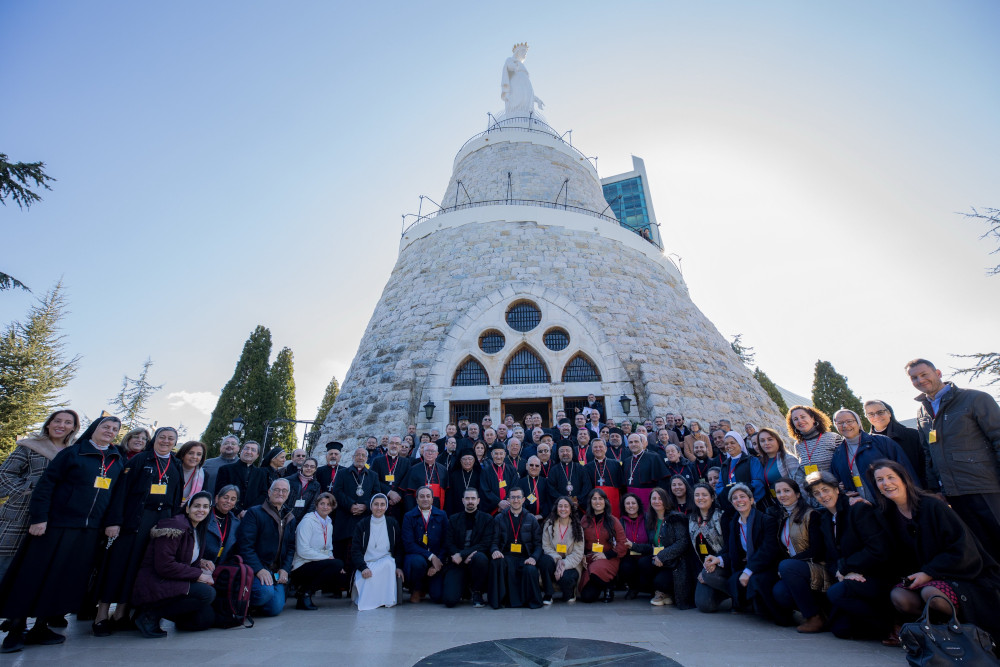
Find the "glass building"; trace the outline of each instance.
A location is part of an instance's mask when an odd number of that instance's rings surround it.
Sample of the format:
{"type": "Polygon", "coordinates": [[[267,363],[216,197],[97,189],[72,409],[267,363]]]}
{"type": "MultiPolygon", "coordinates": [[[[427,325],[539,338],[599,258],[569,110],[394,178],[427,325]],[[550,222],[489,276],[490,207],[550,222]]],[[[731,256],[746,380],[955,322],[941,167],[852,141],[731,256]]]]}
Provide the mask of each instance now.
{"type": "Polygon", "coordinates": [[[601,179],[604,197],[622,226],[642,235],[643,230],[648,230],[652,242],[659,248],[663,247],[658,225],[656,221],[648,185],[648,180],[642,159],[632,155],[633,167],[632,171],[601,179]]]}

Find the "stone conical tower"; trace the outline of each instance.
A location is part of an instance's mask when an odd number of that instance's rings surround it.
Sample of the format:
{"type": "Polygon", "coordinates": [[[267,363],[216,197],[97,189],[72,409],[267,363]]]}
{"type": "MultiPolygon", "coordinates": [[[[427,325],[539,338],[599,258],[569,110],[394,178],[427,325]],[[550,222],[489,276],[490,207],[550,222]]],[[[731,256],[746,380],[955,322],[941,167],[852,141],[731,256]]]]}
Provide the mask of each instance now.
{"type": "MultiPolygon", "coordinates": [[[[720,417],[778,427],[783,418],[721,334],[693,303],[680,273],[659,246],[614,218],[593,164],[532,112],[521,117],[509,106],[487,130],[465,142],[454,159],[453,174],[441,201],[443,209],[411,224],[402,235],[398,260],[373,314],[335,404],[323,425],[319,445],[336,438],[350,449],[367,435],[402,434],[410,422],[421,432],[439,428],[463,415],[476,419],[488,410],[496,424],[509,411],[519,422],[525,411],[539,412],[550,425],[556,410],[578,407],[590,393],[602,400],[613,419],[625,418],[621,395],[631,400],[630,418],[650,418],[673,411],[706,422],[720,417]],[[426,419],[424,404],[434,403],[433,418],[426,419]]],[[[528,73],[511,65],[516,56],[505,64],[505,84],[518,85],[517,76],[528,73]]]]}

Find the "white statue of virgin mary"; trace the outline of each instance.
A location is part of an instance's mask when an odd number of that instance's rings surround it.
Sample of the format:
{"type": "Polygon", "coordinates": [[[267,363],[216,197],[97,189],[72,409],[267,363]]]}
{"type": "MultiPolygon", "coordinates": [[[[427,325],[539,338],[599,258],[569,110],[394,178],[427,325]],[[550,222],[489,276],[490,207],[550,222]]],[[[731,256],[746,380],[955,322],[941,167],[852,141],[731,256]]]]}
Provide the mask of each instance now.
{"type": "Polygon", "coordinates": [[[528,49],[527,43],[515,44],[512,50],[513,55],[506,60],[502,73],[501,90],[501,98],[505,103],[505,107],[502,117],[506,119],[521,117],[526,118],[533,114],[534,118],[544,120],[539,113],[534,110],[536,103],[539,110],[544,109],[544,103],[538,98],[534,94],[528,71],[523,63],[528,49]]]}

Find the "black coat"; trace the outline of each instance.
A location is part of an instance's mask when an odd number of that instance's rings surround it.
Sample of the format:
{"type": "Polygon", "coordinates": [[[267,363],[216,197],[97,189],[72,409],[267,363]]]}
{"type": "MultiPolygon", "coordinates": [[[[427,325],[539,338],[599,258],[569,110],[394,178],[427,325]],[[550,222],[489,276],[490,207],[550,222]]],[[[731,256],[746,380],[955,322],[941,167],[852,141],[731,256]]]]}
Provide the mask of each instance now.
{"type": "Polygon", "coordinates": [[[111,447],[103,454],[89,441],[74,444],[61,450],[47,466],[32,493],[29,503],[30,524],[47,522],[49,528],[96,528],[101,526],[112,499],[113,491],[120,482],[120,477],[124,470],[124,461],[118,448],[111,447]],[[106,468],[105,475],[110,480],[108,489],[95,488],[95,481],[101,470],[106,468]]]}
{"type": "Polygon", "coordinates": [[[236,543],[229,558],[239,555],[256,573],[262,570],[273,572],[282,569],[291,573],[295,547],[295,518],[286,506],[282,508],[279,519],[272,506],[258,505],[247,510],[236,531],[236,543]]]}
{"type": "MultiPolygon", "coordinates": [[[[358,522],[354,530],[351,548],[351,566],[359,572],[369,568],[364,559],[369,544],[371,529],[371,516],[367,515],[358,522]]],[[[398,522],[390,516],[386,515],[385,517],[390,546],[389,550],[396,562],[397,569],[402,569],[403,557],[402,539],[401,532],[398,522]]]]}
{"type": "Polygon", "coordinates": [[[458,554],[464,559],[474,552],[481,552],[489,558],[491,555],[490,548],[494,539],[494,525],[493,518],[485,512],[477,511],[470,538],[470,544],[466,547],[466,535],[465,514],[464,510],[449,517],[446,536],[446,557],[458,554]]]}
{"type": "Polygon", "coordinates": [[[517,558],[534,558],[537,563],[543,554],[541,528],[539,523],[533,515],[525,511],[521,512],[522,521],[518,533],[518,543],[522,545],[520,554],[510,552],[510,546],[514,541],[514,533],[511,527],[510,509],[497,514],[494,518],[494,524],[495,528],[490,551],[500,551],[506,556],[511,556],[517,558]]]}
{"type": "Polygon", "coordinates": [[[298,523],[306,513],[313,510],[315,505],[315,499],[322,491],[320,484],[315,478],[311,479],[304,490],[297,472],[295,476],[286,478],[289,482],[290,492],[286,503],[291,509],[298,523]],[[299,500],[303,501],[300,506],[299,500]]]}
{"type": "Polygon", "coordinates": [[[843,575],[854,573],[885,579],[889,578],[891,547],[888,533],[881,514],[868,503],[860,502],[851,505],[845,495],[841,494],[835,523],[832,513],[824,510],[822,514],[822,524],[826,554],[826,566],[832,577],[839,571],[843,575]]]}
{"type": "MultiPolygon", "coordinates": [[[[927,488],[926,462],[919,432],[915,429],[907,427],[900,423],[893,416],[885,431],[880,434],[889,437],[900,447],[918,476],[918,482],[922,488],[927,488]]],[[[870,432],[874,434],[878,434],[873,427],[870,432]]]]}
{"type": "Polygon", "coordinates": [[[774,517],[765,512],[753,509],[750,516],[750,541],[753,548],[749,559],[742,545],[738,513],[733,516],[730,523],[727,553],[723,556],[724,564],[735,574],[747,569],[756,574],[776,570],[781,558],[778,547],[777,523],[774,517]]]}
{"type": "Polygon", "coordinates": [[[537,516],[547,517],[551,509],[551,499],[548,490],[547,479],[540,475],[534,481],[528,476],[521,477],[516,485],[523,490],[525,498],[524,505],[524,509],[537,516]],[[530,499],[532,495],[536,495],[536,499],[533,503],[530,499]]]}
{"type": "Polygon", "coordinates": [[[379,456],[370,464],[370,468],[378,475],[381,486],[381,492],[387,495],[391,490],[402,495],[404,492],[400,490],[400,486],[412,464],[414,463],[413,459],[397,456],[394,461],[390,462],[387,456],[379,456]],[[390,481],[387,477],[393,477],[390,481]]]}
{"type": "Polygon", "coordinates": [[[235,485],[239,490],[239,498],[233,511],[238,514],[253,506],[250,502],[251,498],[259,497],[262,492],[264,473],[260,468],[238,461],[223,466],[219,469],[215,487],[216,491],[228,485],[235,485]]]}
{"type": "Polygon", "coordinates": [[[498,510],[499,502],[506,497],[510,490],[518,487],[519,476],[517,471],[506,459],[500,469],[500,477],[498,477],[497,468],[491,459],[480,473],[480,487],[481,501],[480,506],[481,510],[494,515],[498,510]]]}
{"type": "Polygon", "coordinates": [[[479,492],[481,470],[480,466],[474,463],[471,471],[465,473],[459,465],[449,472],[449,490],[446,495],[446,505],[445,510],[449,515],[458,514],[464,512],[464,507],[462,499],[467,488],[474,488],[479,492]]]}
{"type": "MultiPolygon", "coordinates": [[[[104,526],[120,526],[122,533],[135,532],[139,528],[144,513],[148,511],[163,515],[167,518],[179,512],[181,507],[184,481],[182,469],[178,460],[170,454],[165,463],[158,459],[154,451],[147,450],[139,453],[127,462],[121,480],[116,484],[108,511],[104,519],[104,526]],[[151,494],[152,486],[163,483],[166,487],[165,494],[151,494]]],[[[146,536],[142,535],[142,540],[146,541],[146,536]]]]}
{"type": "Polygon", "coordinates": [[[333,487],[333,493],[337,501],[336,518],[333,529],[335,540],[343,540],[351,537],[354,533],[356,526],[361,519],[369,515],[372,496],[380,492],[381,484],[376,473],[369,469],[363,467],[360,473],[354,465],[338,471],[333,487]],[[356,516],[350,512],[352,504],[362,504],[366,508],[364,513],[356,516]],[[359,480],[362,487],[362,494],[358,497],[357,490],[359,480]]]}

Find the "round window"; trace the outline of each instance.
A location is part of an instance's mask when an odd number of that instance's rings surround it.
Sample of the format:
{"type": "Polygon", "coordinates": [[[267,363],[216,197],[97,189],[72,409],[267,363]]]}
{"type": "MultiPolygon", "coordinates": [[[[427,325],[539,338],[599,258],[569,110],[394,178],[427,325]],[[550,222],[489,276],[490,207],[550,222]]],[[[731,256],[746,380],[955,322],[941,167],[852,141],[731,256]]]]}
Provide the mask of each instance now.
{"type": "Polygon", "coordinates": [[[523,333],[533,330],[539,323],[541,318],[541,313],[537,306],[530,302],[522,301],[511,305],[508,309],[506,315],[506,323],[514,330],[523,333]]]}
{"type": "Polygon", "coordinates": [[[547,348],[553,351],[560,351],[567,348],[570,341],[569,334],[564,330],[560,328],[552,328],[545,333],[544,338],[544,343],[547,348]]]}
{"type": "Polygon", "coordinates": [[[502,350],[505,344],[505,338],[501,332],[494,330],[488,330],[481,335],[479,339],[479,346],[482,351],[488,354],[493,354],[502,350]]]}

